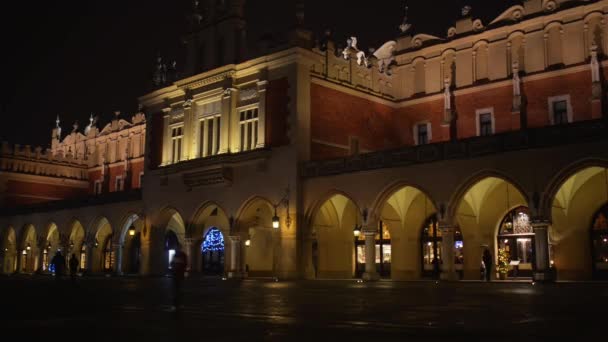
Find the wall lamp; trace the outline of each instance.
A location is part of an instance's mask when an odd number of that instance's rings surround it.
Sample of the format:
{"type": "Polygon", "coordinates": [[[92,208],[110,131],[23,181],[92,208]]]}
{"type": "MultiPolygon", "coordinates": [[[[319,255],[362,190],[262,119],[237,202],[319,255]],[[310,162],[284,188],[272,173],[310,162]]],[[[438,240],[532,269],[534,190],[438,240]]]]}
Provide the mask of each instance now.
{"type": "Polygon", "coordinates": [[[281,200],[275,204],[273,204],[274,210],[274,215],[272,218],[272,226],[275,230],[280,228],[280,218],[277,213],[277,209],[280,205],[284,205],[286,209],[287,216],[286,217],[286,222],[285,222],[288,228],[290,227],[291,223],[291,219],[289,213],[289,197],[290,191],[289,186],[285,189],[285,193],[281,200]]]}
{"type": "MultiPolygon", "coordinates": [[[[355,223],[355,226],[353,230],[353,234],[355,238],[359,237],[362,231],[362,225],[355,223]]],[[[367,209],[363,209],[362,213],[361,213],[363,217],[363,222],[366,222],[367,220],[368,213],[367,209]]]]}

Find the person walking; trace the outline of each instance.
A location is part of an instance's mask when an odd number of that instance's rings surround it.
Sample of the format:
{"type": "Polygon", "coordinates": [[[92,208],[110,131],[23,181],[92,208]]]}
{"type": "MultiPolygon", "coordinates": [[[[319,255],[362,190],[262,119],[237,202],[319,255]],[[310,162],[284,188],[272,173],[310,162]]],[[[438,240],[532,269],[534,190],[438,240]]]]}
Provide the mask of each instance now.
{"type": "Polygon", "coordinates": [[[75,282],[75,278],[78,270],[78,261],[75,255],[76,254],[72,254],[69,261],[69,266],[70,276],[73,283],[75,282]]]}
{"type": "Polygon", "coordinates": [[[180,249],[178,249],[173,257],[171,263],[171,267],[173,278],[173,301],[174,309],[177,310],[181,305],[181,296],[182,298],[181,287],[185,276],[185,272],[187,267],[187,257],[185,253],[180,249]]]}
{"type": "Polygon", "coordinates": [[[55,255],[51,261],[54,267],[56,280],[60,281],[62,276],[64,273],[65,265],[66,263],[65,259],[62,254],[61,251],[57,251],[55,255]]]}
{"type": "Polygon", "coordinates": [[[485,248],[483,254],[482,260],[485,268],[485,280],[489,282],[491,280],[492,262],[492,257],[491,253],[488,248],[485,248]]]}

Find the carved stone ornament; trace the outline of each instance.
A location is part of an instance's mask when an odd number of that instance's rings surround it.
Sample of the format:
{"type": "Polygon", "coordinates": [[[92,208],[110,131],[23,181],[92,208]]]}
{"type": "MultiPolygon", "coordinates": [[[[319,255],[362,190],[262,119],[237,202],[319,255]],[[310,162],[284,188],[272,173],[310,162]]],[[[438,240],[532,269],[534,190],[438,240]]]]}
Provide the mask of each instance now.
{"type": "Polygon", "coordinates": [[[239,91],[239,101],[243,102],[255,99],[259,96],[258,92],[256,88],[249,88],[247,89],[243,89],[239,91]]]}
{"type": "Polygon", "coordinates": [[[556,10],[557,8],[557,3],[553,0],[545,0],[544,4],[543,5],[543,9],[547,12],[552,12],[556,10]]]}
{"type": "Polygon", "coordinates": [[[476,19],[473,23],[473,30],[475,31],[479,31],[483,30],[484,26],[481,20],[480,19],[476,19]]]}
{"type": "Polygon", "coordinates": [[[447,34],[448,38],[451,38],[455,36],[457,32],[455,27],[450,27],[448,30],[447,34]]]}
{"type": "Polygon", "coordinates": [[[522,19],[523,18],[523,14],[522,10],[518,9],[515,9],[511,14],[511,20],[516,21],[518,21],[522,19]]]}

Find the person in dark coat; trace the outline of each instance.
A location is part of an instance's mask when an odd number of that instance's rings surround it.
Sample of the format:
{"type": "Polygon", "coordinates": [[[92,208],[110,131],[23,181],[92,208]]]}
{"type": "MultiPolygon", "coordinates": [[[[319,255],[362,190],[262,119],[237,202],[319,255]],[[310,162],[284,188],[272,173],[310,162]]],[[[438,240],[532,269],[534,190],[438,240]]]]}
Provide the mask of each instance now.
{"type": "Polygon", "coordinates": [[[492,257],[491,253],[488,248],[485,248],[482,259],[483,262],[485,267],[485,280],[489,282],[491,280],[492,264],[492,257]]]}
{"type": "Polygon", "coordinates": [[[175,309],[178,309],[181,304],[181,286],[185,277],[185,273],[187,268],[188,261],[187,260],[187,255],[183,251],[178,249],[173,257],[171,261],[171,268],[173,275],[173,300],[175,309]]]}
{"type": "Polygon", "coordinates": [[[78,264],[79,264],[78,260],[75,255],[76,254],[72,254],[69,261],[69,266],[70,276],[73,282],[74,280],[75,282],[75,277],[77,273],[78,269],[78,264]]]}
{"type": "Polygon", "coordinates": [[[65,269],[66,262],[65,258],[60,251],[57,251],[51,262],[53,264],[55,272],[55,276],[57,280],[60,280],[64,273],[65,269]]]}

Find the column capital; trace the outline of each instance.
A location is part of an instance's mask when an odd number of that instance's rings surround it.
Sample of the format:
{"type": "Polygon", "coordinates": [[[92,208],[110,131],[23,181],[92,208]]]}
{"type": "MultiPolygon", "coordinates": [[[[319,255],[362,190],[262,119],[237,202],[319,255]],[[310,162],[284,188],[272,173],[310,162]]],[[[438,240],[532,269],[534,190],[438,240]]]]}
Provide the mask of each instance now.
{"type": "Polygon", "coordinates": [[[550,224],[550,222],[548,219],[540,217],[536,217],[538,218],[533,218],[530,223],[534,230],[539,229],[547,229],[550,224]]]}
{"type": "Polygon", "coordinates": [[[230,241],[235,242],[239,242],[241,239],[242,238],[238,235],[230,235],[229,237],[230,241]]]}

